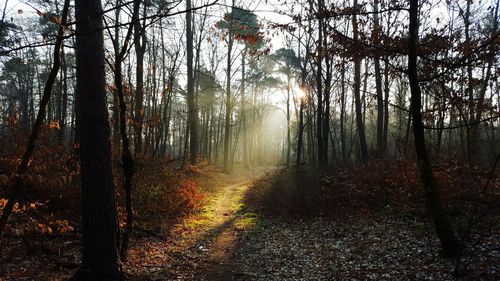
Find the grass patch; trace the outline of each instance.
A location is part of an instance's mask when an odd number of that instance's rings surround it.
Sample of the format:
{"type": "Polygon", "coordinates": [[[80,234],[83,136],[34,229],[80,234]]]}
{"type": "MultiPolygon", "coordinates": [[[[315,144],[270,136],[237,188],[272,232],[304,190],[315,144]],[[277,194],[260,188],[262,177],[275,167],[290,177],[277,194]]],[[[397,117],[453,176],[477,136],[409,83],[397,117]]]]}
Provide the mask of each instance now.
{"type": "Polygon", "coordinates": [[[255,213],[250,212],[246,212],[241,215],[238,216],[235,221],[234,226],[239,230],[247,230],[251,228],[253,228],[257,225],[259,221],[259,216],[255,213]]]}

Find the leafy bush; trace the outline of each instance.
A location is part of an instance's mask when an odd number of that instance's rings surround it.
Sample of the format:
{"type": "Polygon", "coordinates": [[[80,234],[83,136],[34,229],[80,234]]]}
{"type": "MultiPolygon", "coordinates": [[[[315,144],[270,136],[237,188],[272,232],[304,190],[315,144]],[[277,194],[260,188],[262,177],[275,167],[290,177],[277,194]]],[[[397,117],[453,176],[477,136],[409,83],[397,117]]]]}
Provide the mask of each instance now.
{"type": "Polygon", "coordinates": [[[198,207],[203,198],[203,193],[198,183],[192,176],[192,169],[185,171],[177,170],[169,166],[162,165],[158,163],[151,163],[135,176],[138,178],[136,186],[133,192],[134,200],[134,207],[140,221],[144,223],[155,222],[159,219],[169,222],[174,222],[181,217],[198,207]]]}

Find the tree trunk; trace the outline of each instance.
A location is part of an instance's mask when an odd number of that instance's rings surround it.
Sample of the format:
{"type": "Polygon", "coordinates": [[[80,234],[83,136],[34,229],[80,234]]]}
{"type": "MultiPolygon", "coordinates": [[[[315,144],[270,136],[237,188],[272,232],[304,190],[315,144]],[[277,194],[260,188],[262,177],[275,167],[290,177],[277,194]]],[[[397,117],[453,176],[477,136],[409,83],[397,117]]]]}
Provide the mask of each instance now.
{"type": "MultiPolygon", "coordinates": [[[[132,180],[134,173],[135,164],[131,152],[129,139],[127,134],[126,119],[127,108],[123,92],[123,85],[122,62],[126,54],[128,43],[131,37],[133,24],[131,23],[128,28],[127,33],[124,39],[124,46],[120,46],[119,32],[116,30],[114,39],[112,38],[115,54],[114,82],[116,87],[116,97],[118,102],[119,112],[118,118],[121,143],[121,155],[123,167],[123,188],[125,192],[125,206],[127,218],[127,223],[123,234],[120,254],[122,261],[126,261],[130,234],[131,234],[133,228],[134,220],[132,204],[132,180]]],[[[138,18],[140,2],[139,0],[135,0],[133,9],[132,22],[138,18]]],[[[121,9],[117,9],[117,20],[121,9]]]]}
{"type": "MultiPolygon", "coordinates": [[[[359,54],[354,54],[354,83],[353,87],[355,102],[356,123],[358,132],[360,148],[362,162],[365,163],[368,161],[368,151],[364,126],[362,110],[362,102],[360,97],[361,77],[360,73],[361,65],[361,59],[359,54]]],[[[353,32],[353,38],[355,42],[359,41],[357,16],[353,14],[352,18],[353,32]]],[[[357,5],[357,0],[354,0],[354,7],[358,6],[357,5]]]]}
{"type": "Polygon", "coordinates": [[[418,30],[419,21],[418,16],[418,0],[410,0],[410,7],[409,11],[410,15],[409,32],[408,77],[410,82],[411,98],[411,104],[410,109],[413,121],[413,128],[417,158],[421,179],[425,189],[425,194],[430,213],[431,213],[437,235],[441,243],[443,256],[456,256],[459,251],[460,245],[444,212],[439,194],[432,170],[426,147],[423,123],[421,109],[421,92],[418,78],[417,61],[417,52],[418,30]]]}
{"type": "Polygon", "coordinates": [[[186,0],[186,22],[187,62],[187,91],[188,113],[188,119],[190,134],[189,140],[190,154],[190,162],[193,166],[196,162],[198,155],[198,114],[195,102],[194,91],[193,59],[193,36],[192,23],[191,0],[186,0]]]}
{"type": "Polygon", "coordinates": [[[224,135],[224,153],[223,151],[224,157],[224,172],[229,173],[231,166],[229,162],[230,146],[230,132],[231,134],[230,126],[232,106],[231,105],[231,59],[231,55],[234,42],[232,31],[232,27],[230,27],[228,37],[228,48],[226,70],[226,93],[225,112],[224,135]]]}
{"type": "MultiPolygon", "coordinates": [[[[142,134],[144,115],[144,58],[146,47],[147,42],[147,38],[145,32],[145,27],[142,25],[140,20],[136,20],[134,23],[134,44],[136,55],[136,78],[135,101],[135,105],[134,124],[133,122],[135,136],[134,141],[134,152],[136,155],[142,153],[142,134]]],[[[144,6],[144,14],[146,9],[144,6]]]]}
{"type": "MultiPolygon", "coordinates": [[[[492,73],[492,67],[495,60],[495,56],[494,43],[489,47],[488,62],[486,69],[486,73],[483,78],[483,82],[481,86],[475,112],[476,113],[471,115],[474,116],[471,125],[471,135],[470,144],[472,156],[472,163],[475,164],[479,163],[480,158],[479,156],[480,148],[479,144],[481,123],[481,118],[482,114],[485,109],[484,101],[487,89],[492,73]]],[[[499,9],[500,1],[497,1],[495,8],[493,19],[494,19],[491,35],[492,37],[495,36],[495,32],[498,32],[498,13],[499,9]]]]}
{"type": "MultiPolygon", "coordinates": [[[[324,109],[323,114],[322,132],[323,142],[322,140],[323,148],[322,165],[325,167],[329,164],[328,155],[330,139],[330,97],[332,77],[332,57],[325,55],[324,59],[325,63],[325,75],[323,95],[324,95],[323,102],[324,109]]],[[[327,28],[328,24],[324,23],[320,32],[323,32],[323,46],[324,50],[328,50],[328,33],[327,28]]],[[[321,12],[324,8],[324,1],[321,1],[321,12]]]]}
{"type": "Polygon", "coordinates": [[[79,135],[81,162],[81,172],[83,243],[82,264],[80,270],[74,275],[75,280],[122,280],[121,268],[118,256],[119,233],[117,212],[111,162],[110,131],[107,108],[105,84],[105,62],[103,35],[103,17],[100,0],[78,0],[74,3],[76,8],[77,34],[76,38],[77,52],[77,128],[79,135]]]}
{"type": "Polygon", "coordinates": [[[322,38],[322,31],[321,33],[323,23],[320,18],[319,23],[320,27],[319,28],[320,32],[318,32],[319,36],[318,41],[316,63],[317,68],[316,71],[316,77],[317,97],[316,128],[317,149],[318,157],[318,161],[320,168],[326,168],[324,147],[323,138],[322,124],[323,120],[323,90],[322,67],[322,50],[321,46],[322,38]]]}
{"type": "Polygon", "coordinates": [[[66,60],[66,54],[65,56],[64,46],[61,46],[61,59],[62,77],[63,83],[62,88],[63,86],[62,93],[62,103],[61,114],[59,122],[60,127],[59,134],[59,138],[61,143],[64,143],[65,139],[65,135],[67,124],[66,120],[68,100],[68,68],[66,60]]]}
{"type": "Polygon", "coordinates": [[[291,151],[291,132],[290,123],[291,115],[290,110],[291,92],[290,94],[291,88],[291,80],[290,67],[291,66],[287,65],[287,79],[286,92],[287,90],[286,97],[286,135],[287,133],[286,140],[286,163],[288,167],[290,165],[291,151]]]}
{"type": "Polygon", "coordinates": [[[246,110],[245,89],[246,86],[245,81],[245,66],[246,60],[247,48],[246,45],[242,53],[241,80],[242,78],[240,90],[241,100],[241,123],[242,141],[243,163],[244,168],[248,168],[248,145],[247,136],[248,138],[247,129],[246,110]]]}
{"type": "Polygon", "coordinates": [[[345,115],[346,100],[345,96],[346,96],[345,86],[346,82],[345,75],[345,60],[342,61],[341,70],[341,87],[340,108],[340,133],[341,149],[342,161],[345,163],[347,159],[347,153],[345,126],[345,121],[346,113],[345,115]]]}
{"type": "Polygon", "coordinates": [[[12,188],[8,196],[8,200],[6,205],[3,209],[0,219],[0,238],[1,236],[20,194],[23,184],[22,176],[27,172],[31,158],[34,152],[36,141],[40,133],[40,130],[44,120],[52,92],[53,86],[57,78],[57,76],[61,64],[60,53],[63,41],[63,25],[65,25],[68,13],[69,5],[69,0],[65,0],[61,20],[61,26],[59,27],[53,53],[54,57],[53,64],[44,87],[43,94],[41,99],[37,116],[29,137],[26,149],[17,168],[13,179],[12,188]]]}
{"type": "MultiPolygon", "coordinates": [[[[382,88],[382,77],[380,63],[380,57],[377,53],[374,58],[375,78],[376,89],[377,103],[377,124],[376,128],[377,150],[377,156],[381,157],[384,153],[384,145],[383,141],[384,127],[384,104],[382,88]]],[[[374,40],[374,44],[377,46],[379,45],[380,31],[379,19],[378,14],[378,7],[379,1],[375,0],[374,3],[374,32],[373,36],[374,40]]]]}
{"type": "Polygon", "coordinates": [[[389,96],[390,92],[389,81],[389,68],[388,57],[384,58],[384,118],[383,139],[383,151],[386,152],[388,144],[389,119],[389,96]]]}

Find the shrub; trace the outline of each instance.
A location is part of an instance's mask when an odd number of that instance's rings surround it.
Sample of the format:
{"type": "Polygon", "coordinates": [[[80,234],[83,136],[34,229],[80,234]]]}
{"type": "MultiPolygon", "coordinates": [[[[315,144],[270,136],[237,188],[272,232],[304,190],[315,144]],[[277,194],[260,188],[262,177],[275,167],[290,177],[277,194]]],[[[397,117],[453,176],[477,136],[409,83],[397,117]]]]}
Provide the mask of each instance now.
{"type": "Polygon", "coordinates": [[[198,183],[193,178],[191,170],[187,171],[177,170],[171,167],[163,165],[156,165],[159,163],[153,163],[144,168],[142,172],[135,174],[138,180],[135,188],[133,192],[135,213],[137,213],[139,222],[147,224],[150,222],[155,222],[159,219],[172,223],[188,213],[198,207],[203,198],[203,194],[198,183]]]}

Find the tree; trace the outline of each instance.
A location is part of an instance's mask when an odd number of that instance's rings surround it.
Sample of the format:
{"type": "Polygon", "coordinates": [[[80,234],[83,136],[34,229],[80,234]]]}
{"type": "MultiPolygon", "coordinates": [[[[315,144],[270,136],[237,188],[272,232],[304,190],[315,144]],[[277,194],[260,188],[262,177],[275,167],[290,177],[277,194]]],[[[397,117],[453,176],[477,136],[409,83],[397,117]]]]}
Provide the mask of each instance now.
{"type": "MultiPolygon", "coordinates": [[[[481,120],[482,115],[485,110],[485,96],[492,74],[492,69],[495,58],[496,50],[494,49],[499,47],[494,44],[490,44],[486,55],[486,59],[487,64],[485,77],[484,77],[480,87],[475,113],[471,113],[471,117],[473,117],[470,124],[472,127],[470,135],[470,152],[472,160],[472,163],[479,163],[478,155],[480,150],[479,145],[480,134],[481,120]]],[[[491,15],[492,21],[489,32],[491,33],[491,39],[498,35],[499,30],[498,29],[499,22],[498,17],[500,1],[497,1],[494,10],[491,15]]]]}
{"type": "MultiPolygon", "coordinates": [[[[380,63],[380,55],[377,53],[374,58],[375,81],[376,83],[377,109],[377,127],[376,131],[377,145],[377,153],[379,157],[383,155],[385,151],[386,146],[384,138],[384,114],[388,113],[384,111],[384,99],[382,89],[382,77],[380,63]]],[[[380,43],[380,31],[381,31],[378,12],[379,8],[379,0],[375,0],[373,6],[374,4],[374,21],[373,32],[374,44],[378,46],[380,43]]]]}
{"type": "Polygon", "coordinates": [[[76,99],[77,127],[81,161],[81,183],[82,201],[83,247],[81,269],[73,276],[73,280],[122,280],[122,275],[118,253],[119,233],[116,203],[111,163],[110,128],[108,117],[105,86],[105,62],[103,36],[103,14],[100,0],[76,0],[75,4],[76,12],[77,80],[76,99]]]}
{"type": "Polygon", "coordinates": [[[280,48],[275,52],[274,57],[278,62],[282,62],[284,64],[279,67],[278,71],[282,73],[286,76],[286,107],[287,129],[287,135],[286,140],[287,144],[286,153],[286,162],[288,166],[290,164],[291,150],[291,130],[290,126],[291,118],[290,108],[291,94],[291,81],[297,74],[300,67],[300,62],[295,53],[293,49],[280,48]]]}
{"type": "Polygon", "coordinates": [[[254,55],[258,53],[259,49],[264,46],[264,42],[259,30],[259,25],[255,14],[246,10],[240,10],[238,14],[236,14],[239,24],[236,38],[239,42],[243,43],[244,47],[241,57],[241,74],[240,97],[240,110],[241,130],[243,134],[242,140],[243,162],[244,167],[248,168],[249,157],[248,134],[249,127],[248,124],[247,108],[246,93],[246,71],[247,55],[254,55]]]}
{"type": "Polygon", "coordinates": [[[69,0],[65,0],[64,6],[61,17],[61,23],[58,29],[56,42],[53,53],[54,57],[54,61],[45,85],[44,90],[36,120],[31,131],[25,151],[15,173],[17,175],[13,179],[12,188],[9,195],[7,204],[3,209],[0,219],[0,236],[1,236],[11,214],[15,204],[19,197],[21,189],[24,184],[22,177],[27,171],[33,154],[35,149],[35,144],[40,132],[42,124],[46,115],[47,106],[49,103],[52,93],[52,89],[57,77],[61,63],[60,56],[63,40],[64,30],[67,20],[69,5],[69,0]]]}
{"type": "Polygon", "coordinates": [[[186,0],[186,23],[187,63],[187,91],[188,113],[188,119],[190,134],[190,162],[193,166],[196,162],[198,155],[198,112],[195,101],[194,84],[193,59],[193,36],[192,23],[191,0],[186,0]]]}
{"type": "MultiPolygon", "coordinates": [[[[226,64],[226,94],[225,111],[224,134],[224,170],[226,173],[230,172],[229,154],[230,146],[230,123],[232,111],[231,108],[231,79],[232,53],[234,42],[234,37],[233,22],[232,13],[228,13],[230,14],[226,14],[224,20],[217,23],[219,28],[227,29],[227,44],[228,48],[226,64]]],[[[232,12],[234,11],[234,0],[232,3],[232,12]]]]}
{"type": "Polygon", "coordinates": [[[135,94],[134,131],[135,135],[134,142],[134,153],[139,155],[142,151],[143,142],[142,141],[144,116],[145,112],[144,103],[144,58],[148,42],[145,29],[146,29],[146,19],[147,3],[143,2],[143,18],[142,23],[140,19],[134,21],[134,46],[136,54],[136,85],[135,94]]]}
{"type": "MultiPolygon", "coordinates": [[[[353,93],[355,101],[356,124],[358,132],[362,163],[366,163],[368,160],[368,149],[366,139],[365,128],[362,113],[362,103],[360,95],[361,79],[360,75],[361,63],[361,56],[357,51],[354,55],[354,78],[353,93]]],[[[355,13],[352,17],[353,35],[354,42],[358,42],[359,38],[358,20],[355,13]]],[[[357,9],[357,0],[354,0],[354,8],[357,9]]]]}
{"type": "Polygon", "coordinates": [[[0,79],[6,82],[9,87],[14,90],[13,99],[17,101],[19,105],[18,107],[20,112],[20,125],[21,129],[27,130],[30,124],[29,103],[32,95],[34,78],[32,67],[21,58],[19,57],[14,57],[4,63],[0,79]]]}
{"type": "MultiPolygon", "coordinates": [[[[233,2],[230,13],[226,13],[223,20],[217,22],[216,25],[218,29],[226,30],[226,34],[224,36],[227,40],[228,48],[226,70],[226,109],[225,122],[224,145],[224,171],[228,172],[231,170],[229,161],[230,143],[230,123],[232,111],[231,94],[231,82],[232,52],[235,40],[245,43],[243,54],[243,65],[244,63],[244,55],[249,47],[252,46],[254,52],[263,44],[262,37],[260,33],[256,15],[244,9],[235,7],[234,0],[233,2]]],[[[244,111],[244,107],[243,105],[242,111],[243,115],[242,119],[245,123],[244,111]]],[[[242,82],[244,79],[244,67],[242,70],[242,82]]],[[[243,91],[242,99],[244,94],[244,89],[243,91]]],[[[242,103],[244,105],[244,100],[242,103]]]]}
{"type": "Polygon", "coordinates": [[[124,96],[124,92],[122,68],[122,63],[127,53],[127,47],[131,38],[133,27],[133,22],[138,19],[140,0],[134,0],[132,20],[128,27],[126,34],[124,38],[123,46],[120,46],[120,40],[118,25],[118,21],[121,8],[119,8],[120,0],[117,1],[116,18],[115,36],[111,38],[115,53],[113,73],[114,75],[114,82],[116,89],[116,96],[118,103],[117,109],[120,112],[115,116],[118,126],[119,134],[121,141],[121,156],[123,171],[123,188],[125,192],[125,206],[127,217],[127,223],[122,237],[122,241],[120,251],[120,256],[123,262],[127,259],[127,254],[130,235],[132,231],[134,222],[134,215],[132,203],[132,181],[135,171],[135,163],[131,152],[129,139],[127,134],[126,121],[127,107],[124,96]]]}
{"type": "Polygon", "coordinates": [[[418,11],[418,0],[411,0],[409,12],[410,16],[409,29],[408,64],[408,78],[410,83],[411,99],[410,109],[413,122],[413,130],[418,164],[420,172],[420,176],[425,189],[425,194],[427,202],[434,224],[437,235],[441,243],[443,256],[454,256],[458,254],[460,245],[444,212],[439,194],[432,170],[426,147],[423,122],[422,123],[421,102],[421,91],[419,83],[417,63],[417,49],[419,20],[418,11]]]}

